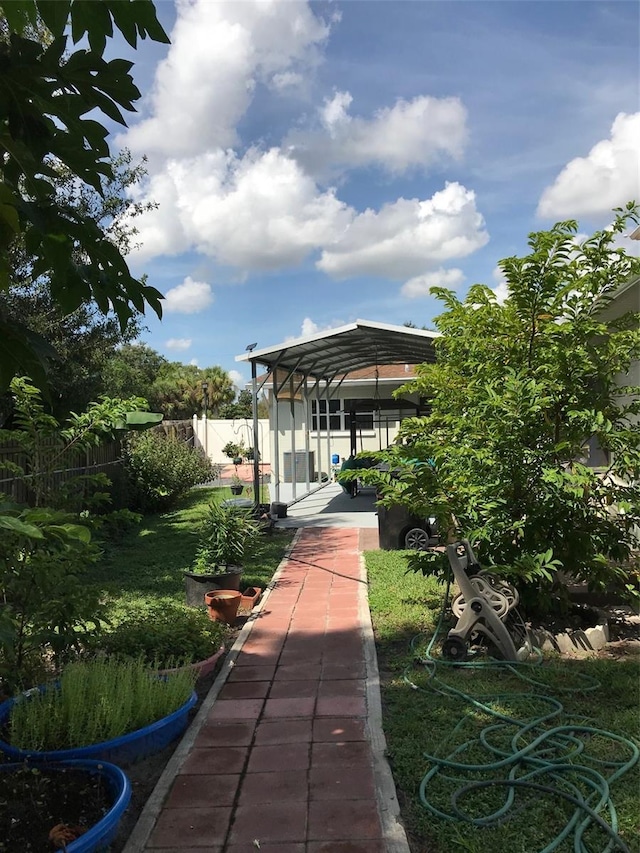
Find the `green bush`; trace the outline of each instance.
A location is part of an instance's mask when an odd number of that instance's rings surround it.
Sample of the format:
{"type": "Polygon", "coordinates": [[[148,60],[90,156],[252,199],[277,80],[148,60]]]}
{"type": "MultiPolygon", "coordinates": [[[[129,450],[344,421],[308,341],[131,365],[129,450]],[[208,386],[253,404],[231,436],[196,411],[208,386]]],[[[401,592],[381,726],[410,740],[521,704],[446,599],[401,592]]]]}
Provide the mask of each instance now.
{"type": "Polygon", "coordinates": [[[188,492],[193,486],[213,479],[214,473],[211,463],[199,450],[174,437],[155,431],[148,431],[131,437],[128,441],[125,450],[125,463],[129,481],[130,497],[130,507],[145,512],[161,511],[173,507],[179,498],[188,492]]]}
{"type": "Polygon", "coordinates": [[[32,672],[39,669],[44,657],[56,668],[84,643],[87,637],[97,629],[104,612],[98,591],[86,585],[87,568],[98,558],[98,550],[91,541],[91,532],[86,526],[75,523],[74,516],[45,508],[29,508],[5,503],[0,506],[0,692],[27,682],[32,672]]]}
{"type": "Polygon", "coordinates": [[[148,664],[156,664],[162,668],[181,663],[192,663],[204,660],[216,652],[224,642],[229,633],[225,625],[210,620],[204,611],[180,604],[171,599],[164,598],[149,604],[129,606],[128,611],[120,622],[97,637],[94,646],[107,654],[122,659],[128,657],[142,657],[148,664]]]}

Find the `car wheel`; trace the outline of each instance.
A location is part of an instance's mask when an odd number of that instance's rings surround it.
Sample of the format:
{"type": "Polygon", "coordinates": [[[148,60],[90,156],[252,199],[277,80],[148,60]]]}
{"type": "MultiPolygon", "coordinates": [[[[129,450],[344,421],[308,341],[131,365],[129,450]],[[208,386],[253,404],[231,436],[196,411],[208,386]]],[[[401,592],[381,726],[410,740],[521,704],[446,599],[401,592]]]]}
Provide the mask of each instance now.
{"type": "Polygon", "coordinates": [[[430,537],[427,532],[421,528],[411,528],[406,534],[404,540],[405,548],[409,550],[416,550],[425,551],[429,546],[430,537]]]}

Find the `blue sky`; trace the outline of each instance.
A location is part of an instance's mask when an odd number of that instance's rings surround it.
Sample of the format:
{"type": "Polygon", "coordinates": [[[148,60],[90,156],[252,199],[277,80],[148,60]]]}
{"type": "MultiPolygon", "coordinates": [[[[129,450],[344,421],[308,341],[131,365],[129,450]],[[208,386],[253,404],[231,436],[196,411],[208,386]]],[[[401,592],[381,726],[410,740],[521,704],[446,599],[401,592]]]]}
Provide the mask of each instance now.
{"type": "Polygon", "coordinates": [[[149,316],[143,339],[170,359],[221,366],[240,380],[247,372],[233,360],[251,342],[261,347],[361,318],[392,323],[428,324],[440,309],[427,290],[440,283],[462,294],[476,281],[498,288],[497,260],[526,250],[526,234],[567,218],[578,218],[583,233],[608,224],[611,207],[640,196],[640,5],[626,0],[496,0],[432,2],[337,2],[166,0],[156,5],[173,45],[143,44],[135,54],[134,78],[144,95],[138,113],[112,141],[148,158],[149,177],[137,197],[158,202],[158,210],[136,221],[141,247],[128,258],[134,274],[144,274],[166,297],[162,323],[149,316]]]}

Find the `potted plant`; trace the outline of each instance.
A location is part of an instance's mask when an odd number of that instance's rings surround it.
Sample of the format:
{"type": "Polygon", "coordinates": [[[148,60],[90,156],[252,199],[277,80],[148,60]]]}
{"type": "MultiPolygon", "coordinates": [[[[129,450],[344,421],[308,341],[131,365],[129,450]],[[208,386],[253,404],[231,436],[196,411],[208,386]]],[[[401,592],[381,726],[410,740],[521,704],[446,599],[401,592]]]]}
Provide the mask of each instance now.
{"type": "Polygon", "coordinates": [[[243,441],[237,443],[230,441],[222,448],[222,451],[227,457],[233,461],[234,465],[242,464],[243,459],[246,454],[246,450],[243,441]]]}
{"type": "Polygon", "coordinates": [[[242,563],[255,543],[260,531],[260,527],[246,508],[214,502],[209,505],[201,533],[200,543],[190,570],[184,573],[186,588],[186,603],[191,606],[204,606],[204,594],[214,589],[239,590],[242,571],[242,563]]]}
{"type": "Polygon", "coordinates": [[[244,486],[242,481],[237,474],[234,474],[231,479],[231,483],[230,488],[233,495],[238,495],[242,494],[244,486]]]}
{"type": "Polygon", "coordinates": [[[0,705],[0,749],[14,760],[44,762],[86,758],[116,762],[120,764],[134,762],[161,750],[181,734],[187,726],[189,712],[198,699],[193,689],[197,674],[186,669],[160,678],[142,658],[123,661],[107,658],[97,658],[68,665],[57,682],[32,689],[0,705]]]}
{"type": "Polygon", "coordinates": [[[210,621],[205,613],[177,602],[170,598],[161,598],[155,601],[129,605],[126,614],[99,633],[92,641],[91,650],[119,659],[142,657],[149,666],[158,667],[163,672],[182,666],[191,667],[201,677],[212,671],[223,652],[228,632],[222,624],[210,621]]]}

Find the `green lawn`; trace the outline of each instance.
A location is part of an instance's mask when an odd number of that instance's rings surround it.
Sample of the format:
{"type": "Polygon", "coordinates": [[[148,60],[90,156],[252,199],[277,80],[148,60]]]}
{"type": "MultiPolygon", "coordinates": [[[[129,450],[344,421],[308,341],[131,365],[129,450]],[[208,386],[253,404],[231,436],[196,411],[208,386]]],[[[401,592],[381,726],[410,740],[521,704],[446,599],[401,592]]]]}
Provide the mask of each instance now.
{"type": "MultiPolygon", "coordinates": [[[[89,569],[88,581],[98,587],[114,612],[124,608],[131,603],[138,603],[157,597],[169,597],[184,603],[184,580],[181,573],[191,565],[198,543],[198,528],[204,518],[207,506],[213,500],[222,500],[232,496],[228,488],[198,488],[191,491],[174,510],[160,514],[145,516],[140,524],[118,537],[117,541],[109,541],[103,544],[103,555],[100,561],[89,569]]],[[[274,536],[261,536],[256,555],[246,561],[242,581],[243,587],[256,586],[266,587],[292,538],[292,531],[274,531],[274,536]]]]}
{"type": "MultiPolygon", "coordinates": [[[[431,579],[405,574],[406,560],[404,553],[376,551],[365,554],[370,584],[369,598],[376,638],[381,676],[385,734],[404,819],[414,853],[446,853],[457,850],[472,853],[537,853],[544,850],[571,817],[573,807],[556,794],[551,797],[534,790],[517,789],[511,818],[496,826],[478,827],[461,820],[448,821],[430,812],[418,796],[421,780],[434,765],[425,755],[445,757],[464,746],[453,760],[466,764],[501,760],[510,753],[516,728],[513,724],[486,730],[498,722],[488,709],[520,721],[544,715],[559,701],[564,711],[530,735],[524,732],[516,745],[522,747],[545,729],[582,720],[582,724],[629,738],[640,744],[639,682],[640,660],[545,661],[541,666],[518,668],[518,672],[534,678],[538,684],[529,684],[507,670],[437,666],[437,682],[420,662],[437,620],[444,589],[431,579]],[[451,690],[476,698],[480,705],[474,705],[451,690]],[[484,729],[487,748],[478,740],[484,729]],[[591,691],[592,679],[597,680],[597,688],[591,691]],[[411,640],[419,636],[412,650],[411,640]]],[[[630,851],[640,852],[640,768],[638,764],[610,787],[618,815],[619,833],[630,851]]],[[[567,757],[567,753],[584,748],[577,744],[565,745],[561,755],[573,764],[583,761],[608,778],[618,769],[605,763],[631,759],[632,751],[625,745],[598,732],[581,734],[585,752],[567,757]]],[[[485,769],[463,772],[464,781],[452,781],[458,770],[443,770],[427,785],[427,797],[434,808],[449,812],[452,792],[470,781],[485,781],[493,776],[504,777],[506,771],[485,769]]],[[[508,789],[484,787],[458,802],[472,817],[479,818],[500,808],[508,789]]],[[[604,851],[608,840],[603,831],[588,830],[581,851],[604,851]]],[[[570,853],[574,848],[572,835],[557,846],[558,853],[570,853]]],[[[545,785],[555,784],[547,773],[531,781],[545,785]]],[[[585,783],[570,774],[578,789],[586,793],[585,783]]]]}

